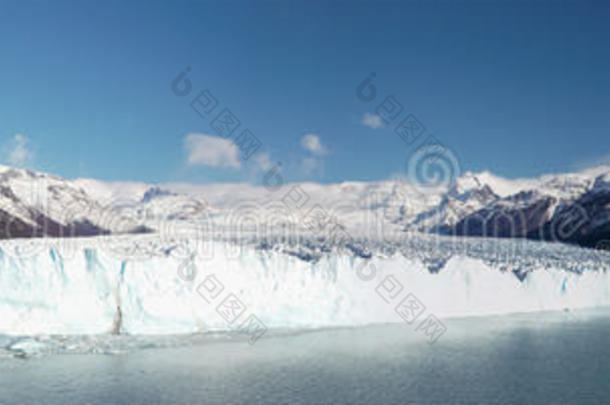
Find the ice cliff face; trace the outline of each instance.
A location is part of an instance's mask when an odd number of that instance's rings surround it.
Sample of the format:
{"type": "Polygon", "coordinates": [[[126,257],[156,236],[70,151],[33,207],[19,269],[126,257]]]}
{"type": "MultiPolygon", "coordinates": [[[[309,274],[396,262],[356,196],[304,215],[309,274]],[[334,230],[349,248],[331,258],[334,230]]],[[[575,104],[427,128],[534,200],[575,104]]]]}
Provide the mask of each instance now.
{"type": "Polygon", "coordinates": [[[420,318],[433,314],[437,318],[610,306],[609,256],[605,253],[554,244],[506,241],[413,238],[407,241],[377,243],[359,242],[359,246],[328,246],[314,240],[290,244],[280,240],[252,241],[207,240],[192,257],[186,250],[160,243],[151,236],[129,236],[133,242],[130,249],[124,240],[105,238],[74,239],[69,246],[54,240],[1,242],[0,250],[0,334],[19,335],[46,334],[164,334],[236,329],[253,315],[269,328],[300,328],[394,322],[405,322],[398,307],[409,296],[420,304],[420,318]]]}

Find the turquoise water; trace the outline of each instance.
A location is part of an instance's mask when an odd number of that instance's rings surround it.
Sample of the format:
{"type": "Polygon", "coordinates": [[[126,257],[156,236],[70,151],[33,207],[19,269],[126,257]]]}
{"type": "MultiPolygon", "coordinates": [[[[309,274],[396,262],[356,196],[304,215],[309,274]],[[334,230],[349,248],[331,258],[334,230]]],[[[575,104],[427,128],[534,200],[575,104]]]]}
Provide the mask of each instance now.
{"type": "Polygon", "coordinates": [[[447,333],[432,345],[406,325],[390,325],[269,335],[252,346],[238,338],[224,337],[211,339],[180,347],[135,349],[119,355],[50,355],[26,359],[8,358],[0,359],[0,404],[62,404],[248,404],[253,403],[340,404],[390,403],[399,404],[607,404],[610,397],[610,310],[552,313],[447,320],[447,333]]]}

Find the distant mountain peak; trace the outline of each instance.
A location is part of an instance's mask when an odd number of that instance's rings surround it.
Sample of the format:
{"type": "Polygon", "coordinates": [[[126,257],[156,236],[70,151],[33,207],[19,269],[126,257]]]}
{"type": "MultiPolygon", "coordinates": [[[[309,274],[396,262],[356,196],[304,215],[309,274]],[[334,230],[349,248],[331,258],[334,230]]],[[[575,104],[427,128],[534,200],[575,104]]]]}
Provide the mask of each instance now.
{"type": "Polygon", "coordinates": [[[154,199],[161,197],[170,196],[174,196],[178,194],[172,192],[168,190],[163,189],[157,186],[155,186],[146,190],[142,197],[140,201],[143,203],[145,203],[149,202],[154,199]]]}

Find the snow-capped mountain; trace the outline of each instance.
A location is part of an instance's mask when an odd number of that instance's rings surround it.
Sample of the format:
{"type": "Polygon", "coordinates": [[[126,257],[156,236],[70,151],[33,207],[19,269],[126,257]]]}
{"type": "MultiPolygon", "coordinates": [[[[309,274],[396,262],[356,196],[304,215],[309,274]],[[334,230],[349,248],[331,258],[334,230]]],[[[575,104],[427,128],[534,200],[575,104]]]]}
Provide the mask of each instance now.
{"type": "Polygon", "coordinates": [[[518,183],[517,192],[491,201],[479,209],[461,216],[456,223],[441,224],[442,232],[468,236],[518,237],[577,243],[586,246],[595,246],[598,242],[609,238],[610,220],[610,189],[607,184],[610,168],[602,167],[575,174],[551,175],[518,183]]]}
{"type": "Polygon", "coordinates": [[[250,232],[268,232],[282,227],[292,232],[307,232],[306,219],[318,207],[347,231],[367,232],[370,238],[383,238],[384,234],[399,231],[429,232],[470,236],[515,237],[565,241],[593,246],[600,240],[609,238],[610,167],[600,167],[577,173],[547,175],[531,179],[505,179],[486,172],[478,173],[466,172],[445,189],[426,190],[404,181],[348,182],[337,184],[297,183],[283,185],[279,190],[248,184],[204,184],[172,183],[152,185],[133,182],[105,182],[89,179],[66,180],[47,174],[3,167],[0,171],[1,237],[58,236],[75,236],[152,231],[162,232],[165,228],[198,227],[215,236],[246,229],[250,232]],[[298,206],[290,203],[296,192],[302,199],[298,206]]]}
{"type": "Polygon", "coordinates": [[[98,201],[76,183],[53,175],[21,169],[0,166],[0,238],[22,238],[50,236],[61,237],[102,235],[112,233],[128,232],[138,225],[127,226],[112,206],[106,205],[104,201],[98,201]]]}
{"type": "Polygon", "coordinates": [[[0,170],[0,230],[2,238],[19,237],[93,235],[108,233],[100,224],[103,217],[101,206],[89,197],[85,191],[76,187],[69,181],[51,175],[2,166],[0,170]]]}

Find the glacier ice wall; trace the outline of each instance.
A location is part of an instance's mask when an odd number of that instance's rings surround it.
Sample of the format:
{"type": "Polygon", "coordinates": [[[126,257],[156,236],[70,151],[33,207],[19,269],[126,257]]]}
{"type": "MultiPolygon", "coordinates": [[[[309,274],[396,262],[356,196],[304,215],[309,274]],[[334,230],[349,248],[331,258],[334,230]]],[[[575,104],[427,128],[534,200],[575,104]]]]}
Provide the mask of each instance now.
{"type": "Polygon", "coordinates": [[[421,317],[432,314],[438,317],[470,316],[610,306],[610,276],[605,268],[580,272],[568,271],[558,265],[538,265],[532,259],[522,278],[509,271],[503,271],[491,262],[462,254],[449,254],[438,272],[431,272],[422,257],[395,252],[388,254],[358,255],[345,251],[330,251],[311,261],[276,249],[263,249],[248,244],[238,247],[227,241],[210,242],[208,253],[187,259],[170,253],[140,257],[123,257],[98,246],[90,240],[77,240],[69,247],[43,243],[28,255],[14,254],[20,243],[0,244],[0,333],[13,335],[122,333],[127,334],[164,334],[232,330],[253,314],[269,328],[306,328],[404,322],[395,309],[411,293],[424,308],[421,317]],[[222,309],[229,297],[237,298],[241,306],[229,320],[222,309]],[[210,283],[215,284],[215,294],[210,294],[210,283]]]}

